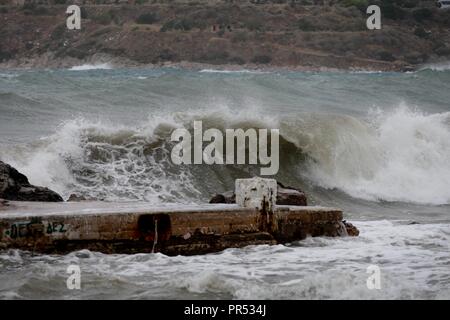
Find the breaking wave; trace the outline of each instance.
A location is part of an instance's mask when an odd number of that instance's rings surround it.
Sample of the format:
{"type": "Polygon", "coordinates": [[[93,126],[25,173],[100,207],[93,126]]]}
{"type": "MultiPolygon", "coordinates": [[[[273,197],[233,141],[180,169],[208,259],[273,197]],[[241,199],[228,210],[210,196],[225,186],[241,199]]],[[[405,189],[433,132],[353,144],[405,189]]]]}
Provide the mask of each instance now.
{"type": "Polygon", "coordinates": [[[405,106],[401,106],[389,112],[373,111],[364,119],[343,115],[304,113],[292,118],[261,117],[256,121],[253,112],[245,111],[238,114],[229,112],[199,112],[174,113],[160,117],[153,116],[136,127],[127,127],[109,123],[95,122],[80,118],[68,121],[60,125],[54,134],[28,145],[6,149],[2,156],[3,160],[12,164],[29,176],[32,183],[48,186],[68,197],[72,193],[103,200],[143,200],[155,202],[193,203],[207,200],[213,192],[219,192],[231,189],[235,178],[246,177],[259,174],[259,166],[191,165],[179,166],[172,163],[170,153],[173,145],[170,141],[170,133],[177,127],[191,128],[194,120],[203,120],[204,130],[208,127],[221,129],[232,128],[279,128],[281,136],[280,147],[280,171],[275,178],[302,186],[306,181],[321,188],[341,190],[353,197],[373,201],[396,201],[438,205],[450,203],[450,112],[429,115],[405,106]]]}
{"type": "Polygon", "coordinates": [[[291,140],[309,156],[307,176],[317,184],[328,189],[337,188],[354,197],[369,200],[397,201],[430,204],[448,204],[450,200],[450,112],[428,115],[419,111],[415,111],[403,106],[393,111],[373,113],[368,121],[364,122],[350,117],[337,116],[333,119],[320,119],[310,122],[303,120],[299,126],[304,134],[291,140]]]}
{"type": "Polygon", "coordinates": [[[440,71],[450,71],[450,60],[449,62],[445,62],[432,64],[425,65],[421,70],[425,70],[440,71]]]}

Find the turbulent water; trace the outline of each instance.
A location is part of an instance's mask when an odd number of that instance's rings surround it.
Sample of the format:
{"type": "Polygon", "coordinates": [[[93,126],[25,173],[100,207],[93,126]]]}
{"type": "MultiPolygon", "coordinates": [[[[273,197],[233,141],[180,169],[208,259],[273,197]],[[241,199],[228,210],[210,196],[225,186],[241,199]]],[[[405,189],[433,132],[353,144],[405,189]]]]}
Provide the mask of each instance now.
{"type": "Polygon", "coordinates": [[[450,69],[447,65],[430,66],[413,73],[350,72],[320,73],[203,70],[199,71],[183,71],[175,69],[119,69],[103,64],[75,67],[69,70],[44,70],[0,71],[0,160],[10,163],[28,176],[31,183],[50,187],[67,198],[71,194],[109,201],[135,200],[156,203],[203,203],[214,193],[233,189],[235,179],[259,174],[259,166],[229,165],[174,165],[170,159],[172,130],[181,127],[192,128],[193,120],[202,120],[204,128],[280,128],[280,169],[276,177],[279,181],[305,190],[311,204],[341,207],[345,212],[345,217],[360,228],[361,237],[335,239],[315,238],[285,246],[261,246],[227,250],[219,254],[191,257],[168,257],[159,254],[111,255],[82,251],[63,256],[34,255],[20,251],[0,251],[0,298],[257,298],[306,299],[337,298],[450,299],[450,69]],[[66,288],[66,267],[73,263],[81,265],[83,290],[73,292],[66,288]],[[378,265],[381,271],[381,290],[369,290],[366,285],[369,265],[378,265]]]}

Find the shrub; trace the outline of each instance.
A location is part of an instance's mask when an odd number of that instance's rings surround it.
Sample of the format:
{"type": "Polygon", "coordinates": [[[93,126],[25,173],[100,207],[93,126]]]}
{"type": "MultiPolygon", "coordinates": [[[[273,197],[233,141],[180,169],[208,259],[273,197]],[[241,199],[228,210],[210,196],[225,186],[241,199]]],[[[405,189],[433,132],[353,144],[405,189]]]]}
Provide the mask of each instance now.
{"type": "Polygon", "coordinates": [[[419,3],[420,0],[396,0],[396,3],[400,6],[406,8],[412,8],[416,7],[419,3]]]}
{"type": "Polygon", "coordinates": [[[141,14],[136,20],[136,23],[139,24],[152,24],[158,21],[158,19],[156,15],[152,13],[143,13],[145,14],[141,14]]]}
{"type": "Polygon", "coordinates": [[[172,30],[186,30],[186,31],[191,29],[191,25],[182,20],[173,19],[165,23],[164,23],[160,30],[162,32],[164,32],[172,30]]]}
{"type": "Polygon", "coordinates": [[[245,64],[245,60],[244,59],[240,57],[235,56],[230,58],[229,59],[228,61],[233,64],[241,65],[245,64]]]}
{"type": "MultiPolygon", "coordinates": [[[[231,23],[230,16],[231,15],[224,12],[220,12],[215,19],[215,22],[220,25],[227,25],[231,23]]],[[[252,17],[252,19],[255,19],[255,17],[252,17]]]]}
{"type": "Polygon", "coordinates": [[[234,33],[231,39],[232,42],[234,43],[243,42],[247,41],[248,37],[246,32],[240,31],[241,32],[234,33]]]}
{"type": "Polygon", "coordinates": [[[0,49],[0,62],[2,62],[8,60],[12,58],[12,54],[8,52],[5,52],[0,49]]]}
{"type": "Polygon", "coordinates": [[[298,28],[303,31],[309,32],[312,31],[316,31],[316,28],[313,23],[306,19],[300,19],[297,24],[298,28]]]}
{"type": "Polygon", "coordinates": [[[197,18],[206,19],[217,19],[218,15],[218,13],[216,9],[212,8],[211,9],[207,8],[203,10],[198,12],[197,14],[197,18]]]}
{"type": "Polygon", "coordinates": [[[412,14],[415,20],[419,22],[423,22],[425,20],[431,19],[433,15],[433,13],[430,9],[426,8],[419,8],[421,9],[414,10],[412,14]]]}
{"type": "Polygon", "coordinates": [[[385,51],[381,51],[380,53],[379,51],[377,55],[378,59],[385,61],[389,61],[391,62],[396,60],[396,59],[392,54],[392,53],[385,51]]]}
{"type": "Polygon", "coordinates": [[[204,29],[206,26],[205,22],[203,21],[194,20],[189,18],[183,18],[179,19],[174,19],[167,22],[162,26],[160,31],[163,32],[173,30],[179,30],[188,31],[194,28],[204,29]]]}
{"type": "Polygon", "coordinates": [[[95,17],[95,21],[99,23],[99,24],[106,25],[110,24],[113,20],[113,15],[110,10],[106,12],[104,12],[98,16],[95,17]]]}
{"type": "Polygon", "coordinates": [[[49,10],[46,8],[42,6],[38,6],[34,3],[27,3],[23,5],[22,10],[23,10],[25,15],[34,15],[36,16],[49,15],[49,10]]]}
{"type": "Polygon", "coordinates": [[[252,17],[250,17],[245,23],[246,28],[251,31],[262,31],[264,28],[264,20],[263,20],[256,16],[252,17]]]}
{"type": "Polygon", "coordinates": [[[442,56],[450,56],[450,47],[444,46],[446,45],[441,45],[434,49],[434,51],[437,55],[442,56]]]}
{"type": "Polygon", "coordinates": [[[67,50],[66,53],[69,57],[71,57],[79,59],[85,59],[88,54],[87,52],[81,49],[77,48],[71,48],[67,50]]]}
{"type": "Polygon", "coordinates": [[[351,7],[353,6],[359,9],[360,10],[365,12],[366,8],[369,6],[368,0],[343,0],[342,3],[343,6],[347,7],[351,7]]]}
{"type": "Polygon", "coordinates": [[[159,55],[160,60],[168,61],[173,60],[177,56],[168,49],[164,49],[159,55]]]}
{"type": "Polygon", "coordinates": [[[406,14],[405,10],[402,9],[394,4],[390,2],[383,2],[380,7],[383,17],[393,20],[401,20],[405,18],[406,14]]]}
{"type": "Polygon", "coordinates": [[[67,29],[66,25],[64,24],[60,24],[54,29],[50,36],[52,40],[57,40],[61,39],[64,35],[67,29]]]}
{"type": "Polygon", "coordinates": [[[225,51],[217,50],[219,49],[215,49],[207,52],[200,57],[200,61],[202,62],[215,63],[219,63],[219,64],[227,62],[228,56],[229,58],[229,53],[225,51]]]}
{"type": "Polygon", "coordinates": [[[423,27],[417,27],[414,32],[414,33],[417,37],[422,38],[424,39],[429,38],[429,33],[427,32],[426,31],[423,27]]]}
{"type": "Polygon", "coordinates": [[[273,59],[269,56],[265,55],[255,55],[251,61],[251,62],[257,64],[267,64],[271,62],[272,60],[273,59]]]}
{"type": "Polygon", "coordinates": [[[423,54],[418,52],[414,52],[409,54],[404,57],[407,62],[411,64],[419,64],[425,62],[428,58],[429,57],[425,54],[423,54]]]}
{"type": "Polygon", "coordinates": [[[81,17],[82,19],[86,19],[88,18],[88,14],[86,8],[84,7],[80,7],[80,11],[81,17]]]}

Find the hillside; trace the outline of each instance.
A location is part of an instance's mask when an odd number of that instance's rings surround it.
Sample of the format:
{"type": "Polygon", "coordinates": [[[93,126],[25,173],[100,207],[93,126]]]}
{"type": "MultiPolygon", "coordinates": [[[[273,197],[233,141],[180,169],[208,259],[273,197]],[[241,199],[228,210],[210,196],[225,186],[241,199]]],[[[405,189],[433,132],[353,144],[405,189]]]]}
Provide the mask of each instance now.
{"type": "Polygon", "coordinates": [[[67,3],[39,5],[27,2],[23,5],[14,5],[6,0],[2,0],[4,5],[0,7],[0,67],[63,67],[88,62],[106,62],[127,65],[180,63],[186,65],[194,63],[217,65],[238,65],[250,67],[281,67],[310,69],[329,68],[348,69],[401,70],[410,69],[427,62],[450,60],[450,10],[438,10],[433,1],[400,0],[394,1],[374,1],[383,8],[382,30],[369,31],[366,27],[366,0],[322,1],[234,1],[173,1],[108,4],[82,4],[82,30],[68,30],[65,25],[67,3]]]}

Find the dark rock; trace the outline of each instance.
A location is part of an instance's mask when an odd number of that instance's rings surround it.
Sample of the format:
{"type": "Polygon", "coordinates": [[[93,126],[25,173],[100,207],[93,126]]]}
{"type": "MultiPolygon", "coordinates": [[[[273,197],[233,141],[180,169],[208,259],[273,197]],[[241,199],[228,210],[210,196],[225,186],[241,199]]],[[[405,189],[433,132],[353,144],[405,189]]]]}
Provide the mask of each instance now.
{"type": "Polygon", "coordinates": [[[87,199],[83,196],[82,196],[75,194],[71,194],[67,200],[67,202],[75,202],[86,201],[87,199]]]}
{"type": "MultiPolygon", "coordinates": [[[[284,186],[281,182],[277,182],[278,186],[277,191],[277,197],[276,204],[281,205],[307,206],[307,200],[306,196],[304,192],[296,188],[288,186],[284,186]]],[[[229,191],[222,194],[215,194],[208,203],[235,203],[235,195],[233,191],[229,191]]]]}
{"type": "Polygon", "coordinates": [[[281,182],[277,182],[278,185],[277,190],[277,195],[276,204],[279,205],[288,205],[303,206],[307,206],[307,200],[306,196],[304,192],[296,188],[288,186],[284,186],[281,182]]]}
{"type": "Polygon", "coordinates": [[[19,172],[11,166],[0,161],[0,197],[7,200],[20,201],[31,201],[54,202],[59,202],[63,201],[61,196],[48,188],[36,186],[30,184],[27,177],[19,172]]]}
{"type": "Polygon", "coordinates": [[[105,201],[104,198],[98,198],[86,196],[81,195],[74,193],[69,196],[69,198],[65,201],[70,202],[75,202],[92,201],[105,201]]]}
{"type": "Polygon", "coordinates": [[[229,191],[222,194],[215,194],[211,199],[209,203],[224,203],[231,204],[236,202],[235,195],[235,193],[231,191],[229,191]]]}
{"type": "Polygon", "coordinates": [[[345,221],[342,221],[347,231],[348,236],[358,236],[359,234],[359,230],[352,224],[344,220],[345,221]]]}
{"type": "Polygon", "coordinates": [[[209,203],[213,204],[220,203],[226,203],[226,199],[224,195],[222,194],[214,194],[212,198],[210,199],[209,203]]]}

